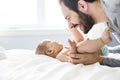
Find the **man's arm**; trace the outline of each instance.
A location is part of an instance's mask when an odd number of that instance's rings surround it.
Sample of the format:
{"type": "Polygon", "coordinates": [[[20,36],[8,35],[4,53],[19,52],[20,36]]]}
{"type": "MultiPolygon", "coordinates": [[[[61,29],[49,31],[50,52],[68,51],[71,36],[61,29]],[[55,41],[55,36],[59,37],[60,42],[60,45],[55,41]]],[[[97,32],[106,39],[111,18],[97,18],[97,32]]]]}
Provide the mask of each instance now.
{"type": "MultiPolygon", "coordinates": [[[[109,45],[108,43],[108,45],[109,54],[113,53],[112,54],[118,53],[120,56],[120,39],[119,34],[115,33],[111,33],[112,41],[109,45]]],[[[120,59],[109,58],[107,57],[103,57],[103,65],[107,65],[113,67],[120,67],[120,59]]]]}
{"type": "Polygon", "coordinates": [[[106,15],[108,19],[108,23],[111,30],[112,31],[116,32],[120,34],[120,9],[119,11],[120,7],[120,0],[111,0],[113,1],[105,0],[100,0],[101,2],[102,7],[104,11],[104,12],[106,15]]]}
{"type": "MultiPolygon", "coordinates": [[[[69,56],[70,61],[69,59],[69,61],[74,64],[81,64],[79,63],[87,65],[89,64],[92,64],[98,62],[103,65],[106,65],[112,67],[120,67],[120,60],[112,58],[104,57],[101,56],[102,53],[99,49],[98,51],[91,53],[80,53],[82,54],[78,53],[76,52],[78,51],[76,51],[69,53],[70,58],[69,56]]],[[[75,43],[70,41],[68,41],[71,48],[73,48],[71,46],[75,45],[75,43]]]]}
{"type": "Polygon", "coordinates": [[[120,67],[120,60],[118,59],[111,58],[105,57],[100,56],[101,52],[99,51],[98,51],[94,53],[87,53],[79,54],[73,53],[75,54],[70,54],[71,59],[70,57],[70,62],[74,64],[83,64],[87,65],[96,63],[97,62],[98,62],[102,65],[104,65],[112,67],[120,67]]]}
{"type": "Polygon", "coordinates": [[[111,58],[105,57],[103,57],[103,61],[102,64],[105,65],[112,67],[120,67],[120,60],[118,59],[111,58]]]}
{"type": "Polygon", "coordinates": [[[101,51],[99,49],[99,51],[92,53],[85,53],[79,54],[81,53],[75,53],[69,54],[70,58],[70,62],[74,64],[83,64],[87,65],[92,64],[98,62],[101,64],[102,64],[103,60],[103,58],[101,56],[101,51]]]}

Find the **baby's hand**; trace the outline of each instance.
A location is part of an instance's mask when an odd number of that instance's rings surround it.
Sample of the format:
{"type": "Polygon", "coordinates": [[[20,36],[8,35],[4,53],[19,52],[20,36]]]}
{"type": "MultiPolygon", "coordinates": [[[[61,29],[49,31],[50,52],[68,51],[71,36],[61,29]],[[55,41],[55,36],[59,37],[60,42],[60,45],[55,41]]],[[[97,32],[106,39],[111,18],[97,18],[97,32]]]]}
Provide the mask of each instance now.
{"type": "Polygon", "coordinates": [[[70,48],[70,52],[69,50],[70,54],[72,52],[75,52],[73,53],[77,52],[77,47],[75,41],[71,41],[69,38],[68,41],[70,48]]]}

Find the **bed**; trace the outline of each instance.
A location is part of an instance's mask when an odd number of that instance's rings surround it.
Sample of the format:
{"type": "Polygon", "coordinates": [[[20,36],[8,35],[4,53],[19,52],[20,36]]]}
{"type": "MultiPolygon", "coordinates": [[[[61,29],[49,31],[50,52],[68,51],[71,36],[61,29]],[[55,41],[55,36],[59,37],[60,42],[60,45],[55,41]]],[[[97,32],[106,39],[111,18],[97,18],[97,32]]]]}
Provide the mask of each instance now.
{"type": "MultiPolygon", "coordinates": [[[[1,53],[3,53],[0,55],[2,58],[0,60],[0,80],[120,80],[120,68],[118,67],[114,68],[106,66],[102,66],[98,63],[93,64],[91,65],[87,65],[79,64],[75,65],[70,63],[64,62],[60,62],[59,60],[52,58],[48,56],[42,55],[36,55],[34,54],[34,50],[18,49],[12,49],[8,50],[5,50],[0,52],[1,53]]],[[[117,54],[113,56],[120,59],[120,55],[117,55],[117,54]]]]}

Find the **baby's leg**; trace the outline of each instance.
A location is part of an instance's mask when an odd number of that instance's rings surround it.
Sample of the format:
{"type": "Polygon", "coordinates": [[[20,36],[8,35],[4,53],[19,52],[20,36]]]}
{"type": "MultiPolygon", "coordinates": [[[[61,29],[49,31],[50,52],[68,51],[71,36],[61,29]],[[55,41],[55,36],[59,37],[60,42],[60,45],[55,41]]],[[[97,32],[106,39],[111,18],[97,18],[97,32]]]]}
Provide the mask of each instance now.
{"type": "Polygon", "coordinates": [[[110,29],[107,27],[102,34],[101,39],[103,40],[104,44],[106,44],[112,41],[111,37],[110,36],[110,29]]]}

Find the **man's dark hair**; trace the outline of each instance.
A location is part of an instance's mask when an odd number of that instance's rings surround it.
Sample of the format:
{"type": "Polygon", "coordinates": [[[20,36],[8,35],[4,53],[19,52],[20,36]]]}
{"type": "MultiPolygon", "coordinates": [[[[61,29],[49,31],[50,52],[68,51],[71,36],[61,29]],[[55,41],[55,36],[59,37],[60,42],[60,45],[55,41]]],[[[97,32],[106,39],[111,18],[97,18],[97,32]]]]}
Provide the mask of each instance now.
{"type": "Polygon", "coordinates": [[[97,0],[95,0],[83,0],[87,2],[93,2],[97,0]]]}
{"type": "Polygon", "coordinates": [[[77,4],[79,0],[59,0],[61,5],[61,1],[62,2],[70,9],[76,12],[78,12],[77,4]]]}
{"type": "MultiPolygon", "coordinates": [[[[67,7],[76,12],[78,12],[78,10],[77,5],[79,0],[59,0],[60,4],[62,1],[67,7]]],[[[84,0],[84,1],[92,3],[93,2],[97,0],[84,0]]]]}

